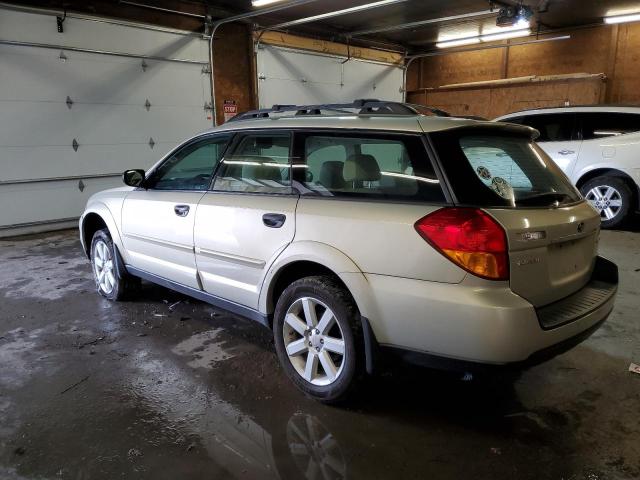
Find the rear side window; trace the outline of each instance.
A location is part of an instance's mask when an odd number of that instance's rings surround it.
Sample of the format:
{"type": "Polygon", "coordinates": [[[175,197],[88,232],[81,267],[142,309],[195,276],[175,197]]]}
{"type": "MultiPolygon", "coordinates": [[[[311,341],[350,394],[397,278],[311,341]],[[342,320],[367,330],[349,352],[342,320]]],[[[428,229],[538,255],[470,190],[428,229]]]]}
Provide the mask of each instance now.
{"type": "Polygon", "coordinates": [[[631,113],[620,113],[594,112],[592,113],[582,113],[578,114],[582,124],[582,139],[587,140],[616,136],[640,131],[640,115],[631,113]]]}
{"type": "Polygon", "coordinates": [[[430,134],[458,201],[463,204],[484,207],[545,207],[572,203],[580,200],[580,196],[567,178],[542,150],[528,138],[518,135],[493,131],[484,132],[476,130],[455,130],[430,134]]]}
{"type": "Polygon", "coordinates": [[[509,122],[525,125],[536,129],[540,132],[540,136],[535,140],[539,142],[568,141],[573,139],[574,133],[575,115],[572,113],[548,114],[530,115],[507,120],[509,122]]]}
{"type": "Polygon", "coordinates": [[[294,159],[293,171],[296,185],[303,195],[334,197],[387,199],[434,202],[440,203],[445,201],[439,180],[436,175],[425,150],[421,138],[417,136],[398,136],[382,134],[348,134],[336,133],[300,134],[296,133],[296,152],[300,152],[300,158],[294,159]]]}
{"type": "Polygon", "coordinates": [[[230,150],[221,163],[214,182],[213,191],[219,191],[262,193],[274,193],[285,194],[291,192],[290,169],[290,148],[291,138],[288,133],[269,133],[265,134],[243,134],[238,136],[230,150]]]}

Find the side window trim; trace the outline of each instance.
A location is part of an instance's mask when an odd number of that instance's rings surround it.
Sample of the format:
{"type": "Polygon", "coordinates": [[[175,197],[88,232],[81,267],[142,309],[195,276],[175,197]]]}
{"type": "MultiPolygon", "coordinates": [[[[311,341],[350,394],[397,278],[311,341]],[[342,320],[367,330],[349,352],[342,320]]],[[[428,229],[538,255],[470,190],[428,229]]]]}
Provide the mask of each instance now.
{"type": "MultiPolygon", "coordinates": [[[[190,139],[186,142],[182,143],[166,154],[162,161],[156,164],[152,169],[148,171],[145,177],[145,182],[154,176],[162,167],[164,165],[183,150],[190,147],[195,144],[209,140],[213,140],[217,137],[229,137],[223,148],[223,154],[222,154],[212,170],[212,176],[211,181],[213,181],[215,170],[216,172],[221,162],[233,139],[233,132],[217,132],[213,133],[206,133],[190,139]]],[[[195,190],[183,189],[179,189],[167,190],[144,187],[145,190],[169,192],[174,191],[180,192],[189,191],[199,191],[206,192],[207,188],[195,190]]]]}

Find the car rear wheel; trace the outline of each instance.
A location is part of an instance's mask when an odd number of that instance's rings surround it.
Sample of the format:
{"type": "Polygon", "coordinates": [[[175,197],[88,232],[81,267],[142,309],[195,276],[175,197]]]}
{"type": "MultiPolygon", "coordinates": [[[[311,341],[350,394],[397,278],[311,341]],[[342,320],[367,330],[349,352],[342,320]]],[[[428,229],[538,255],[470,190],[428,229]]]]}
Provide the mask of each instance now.
{"type": "Polygon", "coordinates": [[[328,403],[340,402],[350,394],[360,375],[362,361],[361,332],[358,311],[350,294],[335,280],[328,276],[314,276],[301,279],[291,284],[279,298],[276,308],[273,327],[277,354],[285,372],[298,388],[313,398],[328,403]]]}
{"type": "Polygon", "coordinates": [[[625,219],[630,210],[633,196],[630,188],[623,180],[617,177],[609,176],[599,176],[585,183],[580,189],[583,195],[600,214],[603,228],[614,228],[620,225],[625,219]]]}
{"type": "Polygon", "coordinates": [[[139,279],[135,278],[123,271],[118,265],[116,249],[107,229],[97,230],[93,237],[91,247],[91,258],[92,268],[97,289],[100,294],[110,300],[122,300],[135,291],[139,285],[139,279]]]}

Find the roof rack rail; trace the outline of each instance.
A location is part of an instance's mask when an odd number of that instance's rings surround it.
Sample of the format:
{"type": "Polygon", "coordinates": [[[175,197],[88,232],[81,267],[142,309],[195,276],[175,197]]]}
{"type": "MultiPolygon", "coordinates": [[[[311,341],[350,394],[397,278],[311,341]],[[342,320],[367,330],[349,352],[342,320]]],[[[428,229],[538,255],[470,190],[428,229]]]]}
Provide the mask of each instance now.
{"type": "Polygon", "coordinates": [[[432,115],[444,117],[451,116],[446,112],[436,108],[407,103],[384,101],[376,99],[357,99],[350,103],[343,103],[308,105],[286,105],[276,104],[270,108],[247,111],[233,117],[228,121],[235,121],[270,118],[277,118],[282,114],[294,114],[289,116],[320,116],[328,114],[341,114],[370,116],[371,115],[432,115]]]}

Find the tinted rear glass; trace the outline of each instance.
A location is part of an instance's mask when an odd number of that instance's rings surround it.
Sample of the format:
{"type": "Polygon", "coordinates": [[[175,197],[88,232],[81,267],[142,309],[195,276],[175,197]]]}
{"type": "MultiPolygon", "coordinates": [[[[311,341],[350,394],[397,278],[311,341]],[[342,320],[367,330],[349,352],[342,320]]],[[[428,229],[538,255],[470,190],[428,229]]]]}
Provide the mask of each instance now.
{"type": "Polygon", "coordinates": [[[528,138],[517,135],[492,131],[484,132],[477,130],[455,130],[431,134],[435,146],[458,201],[463,204],[485,207],[545,207],[573,203],[581,198],[568,179],[543,151],[528,138]]]}

